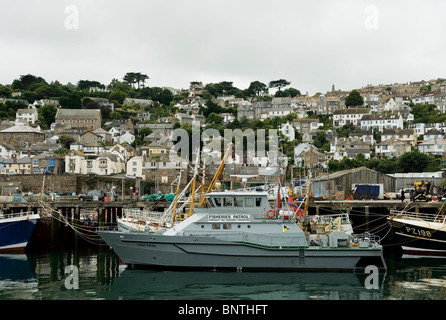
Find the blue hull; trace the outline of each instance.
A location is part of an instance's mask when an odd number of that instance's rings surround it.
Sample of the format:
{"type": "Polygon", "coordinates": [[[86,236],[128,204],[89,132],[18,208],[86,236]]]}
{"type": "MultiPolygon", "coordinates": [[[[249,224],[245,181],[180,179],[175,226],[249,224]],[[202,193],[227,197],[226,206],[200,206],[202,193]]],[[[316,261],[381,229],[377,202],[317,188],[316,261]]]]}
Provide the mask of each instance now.
{"type": "Polygon", "coordinates": [[[30,219],[32,218],[24,220],[22,219],[16,221],[12,221],[8,218],[7,221],[0,221],[0,252],[20,251],[24,250],[36,227],[39,219],[30,219]]]}

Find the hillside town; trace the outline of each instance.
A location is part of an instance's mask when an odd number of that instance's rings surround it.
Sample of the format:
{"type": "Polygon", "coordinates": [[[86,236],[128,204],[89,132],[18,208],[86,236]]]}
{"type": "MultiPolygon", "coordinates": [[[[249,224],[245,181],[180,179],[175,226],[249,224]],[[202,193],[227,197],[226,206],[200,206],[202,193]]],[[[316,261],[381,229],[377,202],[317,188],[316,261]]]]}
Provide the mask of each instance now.
{"type": "MultiPolygon", "coordinates": [[[[379,85],[371,85],[347,91],[336,89],[335,84],[328,92],[309,95],[293,88],[283,89],[291,84],[286,81],[276,86],[274,80],[268,85],[255,81],[249,89],[241,90],[233,87],[231,81],[205,85],[195,80],[187,89],[145,87],[127,77],[108,86],[92,81],[81,81],[72,87],[69,100],[63,94],[41,93],[45,88],[62,86],[55,83],[26,87],[25,78],[42,79],[28,74],[10,85],[0,85],[0,175],[12,175],[67,174],[72,175],[119,176],[148,182],[153,191],[170,190],[178,175],[179,169],[188,169],[189,161],[171,163],[168,156],[174,144],[173,137],[174,130],[180,128],[189,130],[194,123],[202,129],[213,128],[221,131],[225,128],[277,129],[281,137],[281,156],[286,166],[291,167],[291,175],[296,177],[302,170],[314,170],[316,174],[335,170],[337,163],[356,160],[390,159],[394,162],[405,154],[415,151],[441,161],[446,155],[445,122],[442,116],[446,111],[446,79],[379,85]],[[141,90],[149,90],[156,99],[142,98],[141,90]],[[73,93],[79,85],[83,87],[83,92],[72,100],[73,93]],[[273,94],[268,91],[272,88],[279,89],[273,94]],[[29,102],[30,97],[40,98],[29,102]]],[[[232,158],[232,173],[251,174],[267,164],[261,162],[247,166],[245,158],[232,158]]]]}

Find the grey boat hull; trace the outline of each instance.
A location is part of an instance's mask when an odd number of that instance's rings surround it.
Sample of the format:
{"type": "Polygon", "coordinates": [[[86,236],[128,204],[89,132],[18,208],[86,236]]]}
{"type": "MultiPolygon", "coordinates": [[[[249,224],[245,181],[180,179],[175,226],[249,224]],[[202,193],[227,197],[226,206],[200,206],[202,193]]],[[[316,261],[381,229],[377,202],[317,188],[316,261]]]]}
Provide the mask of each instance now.
{"type": "Polygon", "coordinates": [[[257,270],[304,271],[319,271],[358,272],[363,270],[368,266],[374,266],[381,272],[386,272],[386,265],[380,248],[353,248],[291,247],[265,246],[247,243],[227,241],[215,238],[194,236],[173,236],[127,233],[112,231],[99,231],[98,233],[117,254],[123,262],[129,265],[168,269],[209,269],[213,270],[226,269],[242,271],[257,270]]]}

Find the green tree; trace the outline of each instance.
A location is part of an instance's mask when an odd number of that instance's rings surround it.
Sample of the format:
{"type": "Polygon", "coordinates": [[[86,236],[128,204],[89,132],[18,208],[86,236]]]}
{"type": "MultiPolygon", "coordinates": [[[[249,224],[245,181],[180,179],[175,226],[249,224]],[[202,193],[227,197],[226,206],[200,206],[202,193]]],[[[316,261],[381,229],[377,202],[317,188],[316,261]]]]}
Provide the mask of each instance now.
{"type": "Polygon", "coordinates": [[[8,98],[10,97],[12,93],[12,89],[10,87],[6,86],[0,85],[0,97],[3,98],[3,97],[8,98]]]}
{"type": "Polygon", "coordinates": [[[209,123],[215,124],[219,125],[222,124],[224,119],[218,114],[214,112],[211,112],[207,118],[206,117],[206,122],[209,123]]]}
{"type": "Polygon", "coordinates": [[[121,104],[123,103],[124,99],[128,97],[127,93],[121,90],[117,89],[115,89],[109,93],[108,98],[111,101],[115,100],[117,101],[121,104]]]}
{"type": "Polygon", "coordinates": [[[42,123],[43,124],[44,124],[46,128],[49,128],[54,121],[55,121],[55,117],[57,112],[57,106],[52,104],[46,104],[42,106],[38,109],[38,111],[39,117],[42,123]]]}
{"type": "Polygon", "coordinates": [[[414,122],[417,123],[436,122],[439,115],[439,111],[434,104],[416,104],[412,106],[412,108],[411,112],[414,116],[414,122]]]}
{"type": "Polygon", "coordinates": [[[136,73],[134,72],[128,72],[124,75],[123,80],[126,82],[133,88],[134,88],[134,84],[136,83],[136,73]]]}
{"type": "Polygon", "coordinates": [[[321,131],[318,131],[315,138],[313,141],[313,145],[317,147],[319,149],[323,151],[328,151],[330,147],[330,143],[327,139],[327,136],[325,132],[321,131]]]}
{"type": "Polygon", "coordinates": [[[253,95],[257,96],[261,96],[268,93],[268,86],[265,84],[259,81],[253,81],[255,82],[251,82],[249,87],[248,88],[248,92],[253,95]]]}
{"type": "Polygon", "coordinates": [[[135,73],[134,74],[134,79],[138,87],[138,91],[142,85],[144,88],[145,82],[146,80],[150,78],[145,74],[143,74],[139,72],[135,73]]]}
{"type": "Polygon", "coordinates": [[[269,88],[277,88],[278,92],[280,92],[282,88],[290,85],[292,83],[284,79],[280,79],[278,80],[274,80],[269,82],[269,88]]]}
{"type": "Polygon", "coordinates": [[[287,96],[292,97],[300,96],[301,94],[301,93],[298,89],[292,88],[288,88],[284,90],[284,92],[287,96]]]}
{"type": "Polygon", "coordinates": [[[399,172],[407,173],[408,172],[413,172],[415,167],[419,171],[423,172],[429,164],[433,159],[430,156],[415,149],[411,152],[407,152],[400,156],[397,163],[399,172]]]}
{"type": "Polygon", "coordinates": [[[57,142],[61,144],[62,144],[63,148],[68,149],[70,149],[71,142],[72,143],[76,141],[74,137],[62,135],[58,140],[57,142]]]}
{"type": "Polygon", "coordinates": [[[352,106],[361,106],[364,104],[364,100],[360,93],[356,90],[352,90],[346,98],[345,101],[345,103],[347,107],[352,106]]]}
{"type": "Polygon", "coordinates": [[[34,90],[35,85],[43,84],[47,84],[47,83],[43,78],[35,76],[31,74],[26,74],[28,75],[21,75],[19,79],[14,80],[12,84],[12,89],[17,90],[34,90]]]}
{"type": "Polygon", "coordinates": [[[79,80],[77,84],[78,88],[81,90],[89,90],[90,86],[91,87],[105,88],[105,85],[104,85],[98,81],[84,80],[79,80]]]}

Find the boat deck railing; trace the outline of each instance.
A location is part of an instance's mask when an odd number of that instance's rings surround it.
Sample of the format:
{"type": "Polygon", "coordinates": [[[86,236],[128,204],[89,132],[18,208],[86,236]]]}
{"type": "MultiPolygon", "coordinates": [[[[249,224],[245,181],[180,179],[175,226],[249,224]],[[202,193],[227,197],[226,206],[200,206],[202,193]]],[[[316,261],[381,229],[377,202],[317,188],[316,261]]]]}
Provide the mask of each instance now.
{"type": "Polygon", "coordinates": [[[365,233],[357,234],[351,234],[353,242],[365,241],[369,242],[368,241],[372,242],[379,243],[381,239],[380,238],[378,235],[373,234],[366,232],[365,233]]]}
{"type": "Polygon", "coordinates": [[[5,213],[0,213],[0,220],[3,219],[9,219],[13,218],[24,217],[34,214],[34,213],[30,211],[31,212],[26,211],[28,212],[20,212],[4,214],[5,213]]]}
{"type": "Polygon", "coordinates": [[[137,208],[127,208],[123,210],[125,211],[123,216],[127,218],[133,218],[143,220],[151,220],[160,221],[164,214],[164,212],[151,211],[145,210],[141,210],[137,208]]]}
{"type": "Polygon", "coordinates": [[[339,218],[340,216],[341,220],[341,223],[346,224],[351,223],[350,219],[349,214],[345,213],[338,213],[340,214],[316,215],[311,215],[307,216],[312,222],[322,224],[328,224],[335,221],[335,219],[339,218]]]}
{"type": "Polygon", "coordinates": [[[405,211],[399,211],[395,210],[390,215],[391,218],[405,219],[419,221],[434,222],[441,223],[445,223],[446,221],[446,215],[431,214],[425,213],[421,213],[405,211]]]}

